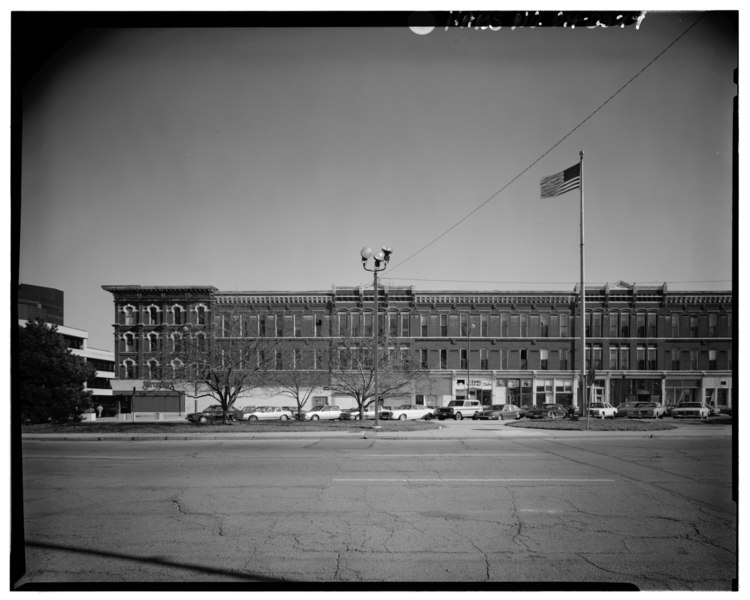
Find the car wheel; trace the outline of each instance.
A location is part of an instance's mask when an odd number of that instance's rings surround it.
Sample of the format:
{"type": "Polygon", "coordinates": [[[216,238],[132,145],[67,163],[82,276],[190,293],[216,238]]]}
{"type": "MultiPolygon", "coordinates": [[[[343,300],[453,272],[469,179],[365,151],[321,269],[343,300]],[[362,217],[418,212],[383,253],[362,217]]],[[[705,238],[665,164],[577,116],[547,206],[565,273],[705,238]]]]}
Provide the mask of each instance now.
{"type": "Polygon", "coordinates": [[[406,420],[407,416],[406,414],[401,414],[400,416],[399,414],[398,420],[406,420]]]}
{"type": "Polygon", "coordinates": [[[547,417],[551,419],[555,419],[556,415],[553,411],[549,411],[551,412],[548,412],[547,417]]]}
{"type": "Polygon", "coordinates": [[[461,413],[459,412],[458,414],[457,412],[454,418],[459,421],[463,419],[463,417],[461,413]]]}
{"type": "Polygon", "coordinates": [[[252,415],[248,417],[249,422],[250,421],[257,421],[258,419],[258,417],[254,415],[252,415]]]}
{"type": "Polygon", "coordinates": [[[206,423],[208,420],[209,419],[205,416],[201,416],[200,419],[200,423],[206,423]]]}
{"type": "Polygon", "coordinates": [[[286,415],[282,415],[280,418],[281,421],[285,421],[288,420],[288,416],[286,415]]]}
{"type": "Polygon", "coordinates": [[[433,415],[429,413],[424,416],[425,421],[426,420],[431,420],[433,417],[433,415]]]}
{"type": "Polygon", "coordinates": [[[317,415],[313,415],[311,418],[311,420],[319,420],[319,416],[317,415]]]}

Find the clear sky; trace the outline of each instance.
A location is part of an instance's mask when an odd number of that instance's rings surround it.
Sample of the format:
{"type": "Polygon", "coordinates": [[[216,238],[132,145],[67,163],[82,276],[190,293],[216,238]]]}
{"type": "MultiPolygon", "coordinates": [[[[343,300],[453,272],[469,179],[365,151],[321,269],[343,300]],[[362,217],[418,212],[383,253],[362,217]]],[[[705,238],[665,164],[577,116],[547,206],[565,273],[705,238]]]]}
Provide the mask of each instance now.
{"type": "Polygon", "coordinates": [[[667,283],[671,289],[732,289],[732,106],[738,47],[736,26],[721,16],[649,11],[638,28],[503,28],[498,31],[438,27],[423,36],[403,27],[352,28],[315,26],[304,28],[126,28],[83,32],[62,50],[28,86],[24,94],[19,282],[63,289],[66,325],[90,331],[90,346],[112,350],[113,301],[102,284],[212,285],[222,290],[319,290],[372,283],[360,265],[360,247],[388,245],[395,251],[384,281],[424,289],[572,289],[579,278],[579,192],[541,200],[539,179],[573,165],[584,150],[586,283],[614,282],[667,283]]]}

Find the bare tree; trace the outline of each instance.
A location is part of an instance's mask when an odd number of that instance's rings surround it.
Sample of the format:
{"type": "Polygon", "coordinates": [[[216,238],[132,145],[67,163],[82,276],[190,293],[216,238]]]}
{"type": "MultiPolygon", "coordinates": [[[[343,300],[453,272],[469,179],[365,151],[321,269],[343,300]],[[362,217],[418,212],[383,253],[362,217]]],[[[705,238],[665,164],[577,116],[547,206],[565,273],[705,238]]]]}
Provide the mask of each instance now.
{"type": "Polygon", "coordinates": [[[218,315],[214,327],[187,325],[171,333],[169,341],[168,364],[143,382],[145,388],[185,391],[191,389],[196,398],[211,397],[222,407],[224,424],[229,422],[228,413],[242,393],[266,384],[269,370],[275,366],[278,342],[273,338],[259,337],[256,332],[250,332],[246,321],[238,314],[227,312],[218,315]]]}
{"type": "MultiPolygon", "coordinates": [[[[356,402],[360,418],[364,420],[364,412],[375,400],[375,366],[372,340],[366,338],[342,337],[336,340],[325,354],[330,380],[330,387],[335,392],[352,397],[356,402]]],[[[405,397],[411,394],[414,384],[426,378],[426,372],[414,358],[411,348],[386,344],[378,350],[378,394],[380,402],[393,398],[405,397]]]]}
{"type": "Polygon", "coordinates": [[[296,402],[297,410],[297,419],[301,418],[302,411],[316,389],[329,383],[329,375],[327,371],[323,371],[315,368],[315,348],[306,342],[301,345],[288,346],[284,349],[285,359],[282,370],[275,371],[270,379],[279,389],[279,393],[290,398],[296,402]]]}

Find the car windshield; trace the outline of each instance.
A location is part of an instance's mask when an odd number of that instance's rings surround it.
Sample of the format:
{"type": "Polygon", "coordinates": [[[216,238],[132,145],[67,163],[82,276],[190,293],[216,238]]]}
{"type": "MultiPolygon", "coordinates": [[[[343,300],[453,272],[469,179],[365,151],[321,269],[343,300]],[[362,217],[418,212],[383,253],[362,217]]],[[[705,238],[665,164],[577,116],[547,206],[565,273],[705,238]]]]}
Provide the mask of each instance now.
{"type": "Polygon", "coordinates": [[[606,405],[603,403],[592,403],[591,406],[593,408],[605,408],[606,405]]]}
{"type": "Polygon", "coordinates": [[[505,405],[493,405],[490,407],[486,407],[486,410],[503,410],[503,409],[505,405]]]}

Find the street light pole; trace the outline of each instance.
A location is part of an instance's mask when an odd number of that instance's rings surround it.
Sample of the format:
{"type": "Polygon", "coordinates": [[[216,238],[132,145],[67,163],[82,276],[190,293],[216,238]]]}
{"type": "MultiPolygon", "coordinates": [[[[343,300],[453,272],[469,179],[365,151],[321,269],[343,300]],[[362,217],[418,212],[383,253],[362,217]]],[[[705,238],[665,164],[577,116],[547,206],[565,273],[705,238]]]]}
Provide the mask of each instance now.
{"type": "Polygon", "coordinates": [[[374,395],[375,399],[374,418],[374,427],[378,428],[379,388],[378,375],[379,361],[378,338],[379,316],[378,293],[378,272],[385,270],[390,258],[392,251],[390,248],[384,247],[379,251],[375,252],[370,248],[366,246],[361,249],[360,253],[363,267],[366,271],[373,271],[373,309],[374,313],[373,336],[374,383],[374,395]],[[371,257],[373,260],[373,268],[368,268],[367,263],[371,257]]]}

